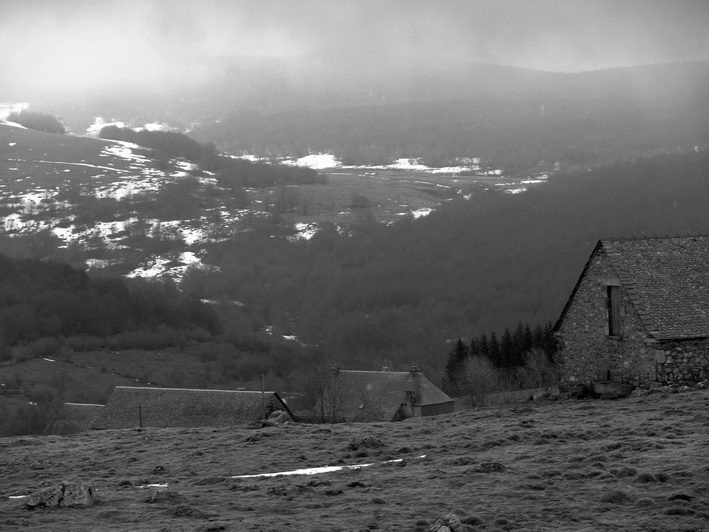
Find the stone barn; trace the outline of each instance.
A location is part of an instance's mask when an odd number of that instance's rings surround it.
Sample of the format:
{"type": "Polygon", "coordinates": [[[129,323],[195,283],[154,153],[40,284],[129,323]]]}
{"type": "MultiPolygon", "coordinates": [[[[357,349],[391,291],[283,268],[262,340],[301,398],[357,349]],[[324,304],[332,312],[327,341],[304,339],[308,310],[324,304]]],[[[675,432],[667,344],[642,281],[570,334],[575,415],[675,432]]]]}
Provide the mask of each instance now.
{"type": "Polygon", "coordinates": [[[683,384],[709,379],[709,236],[664,237],[599,240],[593,250],[555,326],[561,349],[559,359],[563,382],[568,383],[616,382],[645,387],[654,383],[683,384]]]}
{"type": "Polygon", "coordinates": [[[407,418],[434,415],[452,412],[454,408],[454,401],[414,367],[408,372],[381,371],[362,371],[333,369],[332,379],[326,389],[324,396],[316,406],[317,412],[326,420],[359,422],[376,421],[395,421],[407,418]]]}
{"type": "Polygon", "coordinates": [[[94,424],[94,428],[132,428],[141,426],[150,427],[186,427],[243,425],[258,421],[276,410],[286,412],[291,419],[293,418],[287,406],[276,392],[192,389],[116,386],[104,410],[94,424]]]}

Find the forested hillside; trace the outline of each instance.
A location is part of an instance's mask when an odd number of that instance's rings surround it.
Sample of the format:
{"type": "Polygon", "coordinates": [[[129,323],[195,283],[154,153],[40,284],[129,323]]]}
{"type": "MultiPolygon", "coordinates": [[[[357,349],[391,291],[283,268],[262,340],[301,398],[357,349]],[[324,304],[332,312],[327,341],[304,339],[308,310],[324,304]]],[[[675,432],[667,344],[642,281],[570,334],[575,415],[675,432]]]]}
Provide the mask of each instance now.
{"type": "Polygon", "coordinates": [[[149,334],[160,328],[168,328],[185,334],[194,329],[199,329],[210,335],[220,333],[220,324],[217,316],[211,307],[179,293],[174,285],[169,283],[152,283],[141,280],[127,280],[109,277],[90,277],[85,273],[59,263],[25,259],[15,260],[0,254],[0,347],[3,351],[3,358],[9,358],[8,348],[47,338],[60,339],[75,336],[91,336],[104,339],[116,335],[139,331],[149,334]]]}
{"type": "MultiPolygon", "coordinates": [[[[192,133],[201,141],[212,141],[228,151],[267,154],[301,155],[319,151],[336,153],[347,164],[384,164],[401,157],[421,157],[428,165],[445,166],[458,157],[478,157],[508,173],[527,172],[541,164],[560,163],[567,167],[586,167],[631,160],[635,157],[686,149],[709,143],[709,63],[699,62],[608,70],[575,74],[556,74],[462,64],[428,69],[418,75],[395,71],[381,77],[381,81],[352,80],[352,85],[371,97],[334,105],[324,96],[319,107],[308,105],[249,112],[235,109],[229,116],[199,125],[192,133]]],[[[350,97],[353,91],[341,91],[350,97]]]]}
{"type": "Polygon", "coordinates": [[[666,155],[586,172],[559,174],[546,185],[515,196],[491,191],[474,195],[470,201],[456,201],[423,219],[399,222],[389,227],[372,224],[358,226],[350,237],[339,236],[333,227],[322,231],[309,241],[293,243],[256,232],[239,235],[234,241],[209,245],[206,261],[222,266],[220,272],[194,271],[183,281],[184,290],[199,297],[236,299],[281,334],[294,335],[306,343],[319,345],[330,356],[349,366],[374,367],[384,361],[403,364],[411,361],[439,368],[447,352],[446,340],[514,327],[518,322],[541,323],[555,320],[597,239],[608,236],[709,232],[709,212],[705,206],[709,187],[709,151],[666,155]]]}

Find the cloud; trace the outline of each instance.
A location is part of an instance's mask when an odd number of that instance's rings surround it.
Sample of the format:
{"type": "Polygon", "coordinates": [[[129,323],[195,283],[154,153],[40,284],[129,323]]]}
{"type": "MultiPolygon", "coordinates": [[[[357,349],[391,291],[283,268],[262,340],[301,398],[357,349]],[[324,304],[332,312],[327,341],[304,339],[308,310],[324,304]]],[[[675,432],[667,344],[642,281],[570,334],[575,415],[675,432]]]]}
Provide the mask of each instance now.
{"type": "Polygon", "coordinates": [[[0,62],[4,74],[0,81],[0,89],[25,88],[39,84],[59,90],[83,90],[123,84],[148,87],[185,82],[197,78],[194,68],[198,58],[231,55],[296,55],[325,52],[363,66],[389,60],[414,64],[423,57],[447,57],[458,60],[506,64],[537,69],[571,71],[646,63],[709,58],[709,3],[704,0],[378,0],[125,0],[3,0],[0,22],[0,62]]]}

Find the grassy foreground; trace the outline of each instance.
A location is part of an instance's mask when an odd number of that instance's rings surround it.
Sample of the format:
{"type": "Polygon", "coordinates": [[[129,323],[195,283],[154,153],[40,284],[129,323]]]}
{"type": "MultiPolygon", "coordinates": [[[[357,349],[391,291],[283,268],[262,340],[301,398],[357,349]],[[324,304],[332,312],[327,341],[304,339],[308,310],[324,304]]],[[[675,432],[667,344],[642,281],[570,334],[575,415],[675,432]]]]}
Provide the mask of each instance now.
{"type": "Polygon", "coordinates": [[[709,389],[677,393],[657,392],[616,401],[568,401],[485,408],[432,418],[412,419],[395,424],[288,425],[261,429],[231,428],[110,430],[70,436],[18,437],[0,439],[0,528],[4,530],[239,530],[308,531],[369,530],[424,531],[439,517],[453,510],[469,530],[705,530],[709,522],[709,389]],[[101,502],[90,508],[24,510],[22,499],[9,499],[64,480],[89,481],[95,487],[101,502]],[[379,462],[394,459],[403,461],[316,475],[236,479],[231,476],[283,471],[317,466],[379,462]],[[164,487],[140,487],[149,484],[168,484],[164,487]]]}

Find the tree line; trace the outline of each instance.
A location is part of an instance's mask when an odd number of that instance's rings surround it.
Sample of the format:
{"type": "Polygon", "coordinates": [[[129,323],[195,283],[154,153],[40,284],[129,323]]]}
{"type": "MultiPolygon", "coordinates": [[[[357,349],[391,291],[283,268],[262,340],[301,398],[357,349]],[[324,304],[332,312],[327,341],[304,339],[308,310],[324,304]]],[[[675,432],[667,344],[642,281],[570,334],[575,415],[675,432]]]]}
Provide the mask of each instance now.
{"type": "Polygon", "coordinates": [[[0,343],[6,348],[45,338],[62,338],[85,335],[107,337],[138,330],[154,330],[162,326],[184,331],[200,329],[214,335],[220,332],[220,321],[213,309],[194,298],[183,296],[171,282],[154,283],[142,280],[127,280],[111,277],[92,277],[65,264],[31,259],[13,259],[0,254],[0,343]]]}
{"type": "Polygon", "coordinates": [[[168,156],[185,158],[199,165],[202,170],[216,173],[221,186],[233,189],[249,186],[254,187],[271,185],[280,183],[301,184],[323,183],[325,178],[309,168],[260,163],[223,156],[217,153],[213,144],[201,144],[183,133],[158,131],[137,130],[110,125],[102,128],[99,134],[100,138],[130,142],[153,149],[168,156]]]}
{"type": "Polygon", "coordinates": [[[482,358],[491,363],[494,368],[506,371],[525,368],[529,363],[532,353],[536,356],[535,363],[543,363],[549,366],[554,366],[554,356],[558,347],[551,322],[547,322],[544,326],[538,325],[532,329],[528,324],[519,323],[512,333],[507,327],[500,337],[493,331],[490,335],[482,334],[471,338],[467,345],[460,337],[448,354],[443,383],[447,390],[454,393],[465,388],[465,383],[470,377],[466,367],[471,359],[482,358]]]}
{"type": "Polygon", "coordinates": [[[25,110],[21,110],[23,111],[10,113],[7,118],[8,121],[17,123],[29,129],[50,133],[61,134],[65,134],[65,128],[57,118],[52,115],[48,114],[25,110]]]}

